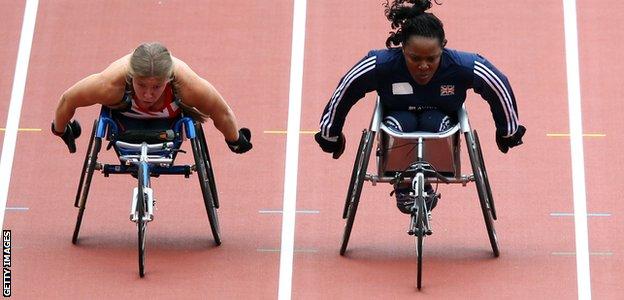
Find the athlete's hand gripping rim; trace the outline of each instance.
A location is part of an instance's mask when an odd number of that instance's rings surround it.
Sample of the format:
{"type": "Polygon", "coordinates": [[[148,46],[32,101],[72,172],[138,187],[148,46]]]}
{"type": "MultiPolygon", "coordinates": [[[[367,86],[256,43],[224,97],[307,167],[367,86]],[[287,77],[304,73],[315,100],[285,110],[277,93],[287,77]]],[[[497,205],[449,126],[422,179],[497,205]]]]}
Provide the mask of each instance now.
{"type": "Polygon", "coordinates": [[[508,137],[503,137],[497,133],[496,138],[496,142],[499,149],[502,153],[507,153],[509,149],[523,144],[522,138],[526,131],[526,129],[523,125],[519,125],[517,130],[512,136],[508,137]]]}
{"type": "Polygon", "coordinates": [[[251,131],[247,128],[240,128],[238,134],[239,132],[239,139],[233,142],[230,142],[226,140],[226,142],[231,151],[235,153],[240,154],[244,153],[252,149],[253,146],[250,141],[251,139],[251,131]]]}
{"type": "Polygon", "coordinates": [[[51,126],[51,130],[54,135],[61,137],[61,138],[67,146],[70,153],[76,153],[76,147],[75,140],[80,136],[81,132],[81,126],[77,120],[73,120],[65,126],[64,131],[60,132],[55,129],[54,122],[52,122],[51,126]]]}
{"type": "Polygon", "coordinates": [[[329,153],[333,153],[333,159],[338,159],[343,153],[345,149],[346,143],[346,138],[342,133],[337,137],[335,141],[325,139],[322,135],[320,131],[315,134],[315,139],[323,151],[329,153]]]}

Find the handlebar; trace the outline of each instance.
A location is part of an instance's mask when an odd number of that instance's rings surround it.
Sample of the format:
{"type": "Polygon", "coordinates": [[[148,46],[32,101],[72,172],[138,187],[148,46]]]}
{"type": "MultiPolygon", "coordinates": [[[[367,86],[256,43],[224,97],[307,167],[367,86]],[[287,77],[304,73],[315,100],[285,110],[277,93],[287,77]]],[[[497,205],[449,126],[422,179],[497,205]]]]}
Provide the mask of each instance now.
{"type": "Polygon", "coordinates": [[[451,136],[461,129],[459,123],[454,126],[446,131],[437,133],[417,131],[415,132],[399,132],[392,129],[386,126],[385,124],[381,123],[379,126],[380,130],[384,131],[389,135],[396,138],[409,139],[417,139],[421,138],[425,139],[443,139],[447,138],[451,136]]]}
{"type": "Polygon", "coordinates": [[[136,164],[143,161],[148,163],[159,164],[170,164],[173,162],[173,158],[160,156],[161,155],[148,155],[149,151],[170,150],[173,148],[174,143],[172,142],[163,143],[155,144],[148,144],[146,143],[136,144],[119,141],[117,141],[116,144],[120,149],[127,150],[139,150],[141,154],[121,155],[119,158],[121,161],[127,164],[136,164]]]}
{"type": "Polygon", "coordinates": [[[168,150],[172,148],[174,143],[172,142],[153,144],[148,144],[144,143],[139,144],[129,143],[121,141],[116,141],[116,145],[121,148],[125,150],[136,150],[140,151],[142,149],[142,145],[144,144],[147,146],[147,150],[148,152],[153,151],[164,150],[168,150]]]}

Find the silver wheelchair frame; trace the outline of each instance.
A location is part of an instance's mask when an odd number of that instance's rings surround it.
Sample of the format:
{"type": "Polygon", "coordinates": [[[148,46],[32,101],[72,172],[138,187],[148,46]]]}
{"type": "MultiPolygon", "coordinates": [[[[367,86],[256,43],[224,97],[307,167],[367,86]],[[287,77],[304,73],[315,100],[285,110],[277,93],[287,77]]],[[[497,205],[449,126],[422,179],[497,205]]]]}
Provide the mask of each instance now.
{"type": "Polygon", "coordinates": [[[340,254],[345,255],[346,250],[353,225],[364,181],[370,181],[373,186],[380,182],[396,184],[400,182],[411,182],[411,196],[415,199],[408,233],[417,237],[418,272],[418,289],[420,289],[422,262],[422,241],[424,236],[431,234],[428,211],[424,199],[427,195],[423,188],[426,183],[461,184],[465,186],[470,182],[475,182],[488,235],[494,256],[500,255],[493,221],[497,219],[493,198],[477,133],[470,125],[466,108],[463,106],[457,111],[458,123],[448,130],[439,133],[423,132],[413,132],[407,133],[394,131],[383,124],[383,109],[378,97],[369,128],[363,130],[350,181],[342,217],[346,220],[340,254]],[[462,174],[460,158],[461,138],[463,133],[472,167],[472,174],[462,174]],[[377,171],[369,173],[367,168],[377,132],[376,164],[377,171]]]}

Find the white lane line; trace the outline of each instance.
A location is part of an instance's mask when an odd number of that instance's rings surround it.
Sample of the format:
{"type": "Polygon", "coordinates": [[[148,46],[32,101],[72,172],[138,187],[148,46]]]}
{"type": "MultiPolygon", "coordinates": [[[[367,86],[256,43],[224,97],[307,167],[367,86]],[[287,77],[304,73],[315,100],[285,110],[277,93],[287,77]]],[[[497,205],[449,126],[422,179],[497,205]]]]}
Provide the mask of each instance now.
{"type": "Polygon", "coordinates": [[[572,177],[575,229],[575,241],[578,299],[591,299],[591,288],[587,218],[586,195],[584,164],[583,138],[581,104],[580,75],[578,48],[578,40],[576,6],[576,0],[563,0],[564,16],[565,45],[567,80],[571,153],[572,171],[572,177]]]}
{"type": "MultiPolygon", "coordinates": [[[[552,252],[551,255],[558,256],[575,256],[576,254],[576,252],[568,251],[564,251],[560,252],[552,252]]],[[[611,252],[589,252],[589,255],[596,256],[611,256],[614,254],[611,252]]]]}
{"type": "Polygon", "coordinates": [[[21,31],[17,59],[8,113],[7,120],[0,161],[0,226],[3,226],[5,209],[7,200],[12,167],[17,136],[18,128],[26,82],[28,67],[34,32],[38,4],[38,0],[27,0],[25,6],[23,22],[21,31]]]}
{"type": "MultiPolygon", "coordinates": [[[[294,252],[301,253],[317,253],[320,251],[316,249],[294,249],[294,252]]],[[[280,249],[272,248],[259,248],[255,251],[260,252],[281,252],[280,249]]]]}
{"type": "MultiPolygon", "coordinates": [[[[549,214],[551,215],[549,216],[558,217],[571,217],[576,215],[574,213],[560,212],[554,212],[549,214]]],[[[590,217],[609,217],[613,214],[609,213],[587,213],[587,216],[590,217]]]]}
{"type": "Polygon", "coordinates": [[[289,94],[289,102],[287,132],[283,209],[281,235],[278,300],[292,299],[292,280],[296,209],[298,162],[300,122],[304,59],[306,14],[306,0],[294,0],[292,37],[289,94]]]}
{"type": "MultiPolygon", "coordinates": [[[[259,210],[258,212],[261,214],[281,214],[284,212],[281,210],[259,210]]],[[[320,211],[316,210],[296,210],[296,213],[303,214],[320,214],[320,211]]]]}
{"type": "Polygon", "coordinates": [[[21,211],[26,211],[30,209],[27,207],[5,207],[6,211],[12,211],[10,210],[21,211]]]}

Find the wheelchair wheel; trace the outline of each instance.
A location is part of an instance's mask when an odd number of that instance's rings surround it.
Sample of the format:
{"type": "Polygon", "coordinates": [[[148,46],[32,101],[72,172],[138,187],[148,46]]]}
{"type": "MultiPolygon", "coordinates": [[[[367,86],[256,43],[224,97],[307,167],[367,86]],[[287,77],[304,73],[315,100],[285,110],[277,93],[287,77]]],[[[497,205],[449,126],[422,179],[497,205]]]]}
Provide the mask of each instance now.
{"type": "Polygon", "coordinates": [[[498,248],[496,232],[494,227],[491,209],[487,196],[487,192],[486,183],[483,174],[483,164],[479,159],[476,141],[474,131],[465,133],[468,151],[479,198],[481,208],[493,253],[495,257],[499,257],[499,248],[498,248]]]}
{"type": "Polygon", "coordinates": [[[77,244],[78,237],[83,217],[87,199],[93,174],[96,166],[98,154],[101,148],[101,138],[95,136],[97,128],[97,119],[94,123],[90,138],[81,173],[80,180],[75,200],[74,206],[80,209],[79,210],[72,239],[72,244],[77,244]]]}
{"type": "Polygon", "coordinates": [[[195,161],[196,169],[204,202],[206,209],[211,229],[214,240],[217,246],[221,244],[220,231],[219,227],[217,211],[209,184],[207,184],[208,179],[208,175],[206,167],[205,160],[200,143],[199,138],[191,139],[191,145],[195,161]]]}
{"type": "Polygon", "coordinates": [[[416,285],[418,290],[422,289],[421,288],[422,275],[423,257],[423,247],[425,232],[424,219],[424,215],[422,207],[418,210],[417,216],[415,236],[417,260],[417,278],[416,285]]]}
{"type": "Polygon", "coordinates": [[[358,147],[357,154],[352,171],[344,207],[342,219],[346,219],[349,206],[353,193],[353,188],[357,178],[358,170],[360,166],[360,158],[359,156],[362,151],[363,147],[365,146],[367,130],[364,130],[358,147]]]}
{"type": "Polygon", "coordinates": [[[340,251],[340,255],[344,255],[346,251],[356,213],[363,184],[367,169],[370,156],[374,142],[375,132],[366,130],[364,130],[362,136],[356,158],[353,172],[349,186],[348,195],[345,206],[345,213],[347,219],[342,239],[342,243],[340,251]]]}
{"type": "Polygon", "coordinates": [[[488,202],[490,206],[493,220],[497,220],[497,216],[491,189],[486,169],[485,160],[484,162],[482,151],[479,140],[478,135],[476,130],[474,130],[474,136],[476,147],[478,153],[478,157],[482,167],[482,172],[484,180],[487,193],[488,202]]]}
{"type": "MultiPolygon", "coordinates": [[[[424,178],[418,182],[416,202],[414,203],[416,210],[412,209],[411,217],[413,226],[410,230],[415,236],[415,240],[417,263],[417,267],[416,286],[419,291],[421,289],[423,258],[423,250],[424,238],[428,230],[427,219],[424,194],[424,178]]],[[[419,176],[420,174],[415,175],[419,176]]]]}
{"type": "Polygon", "coordinates": [[[138,213],[137,227],[138,231],[138,251],[139,273],[140,277],[144,277],[145,271],[145,253],[146,235],[147,223],[146,219],[148,203],[147,204],[148,198],[144,191],[144,187],[149,187],[149,183],[146,180],[145,176],[149,176],[149,174],[145,174],[146,169],[146,165],[140,165],[138,169],[138,182],[137,205],[136,210],[138,213]]]}
{"type": "Polygon", "coordinates": [[[205,167],[207,172],[208,182],[210,189],[215,208],[218,209],[219,207],[218,193],[217,191],[214,173],[213,166],[211,161],[207,144],[201,123],[197,122],[196,125],[196,133],[199,138],[200,144],[204,158],[205,167]]]}

